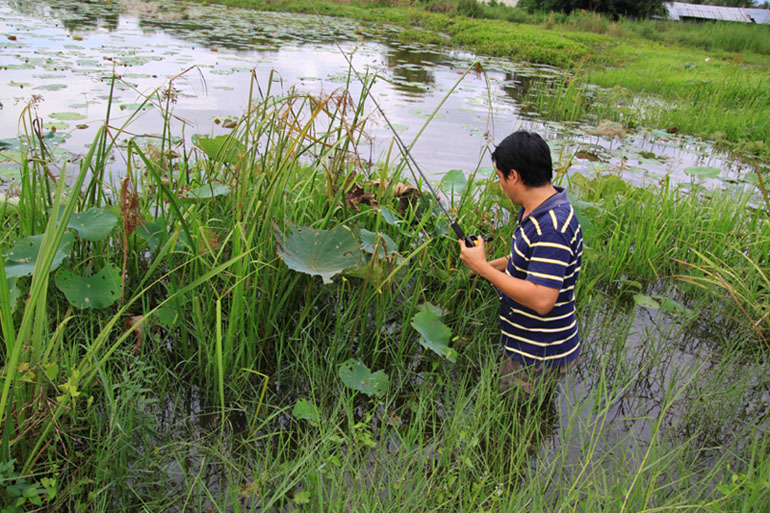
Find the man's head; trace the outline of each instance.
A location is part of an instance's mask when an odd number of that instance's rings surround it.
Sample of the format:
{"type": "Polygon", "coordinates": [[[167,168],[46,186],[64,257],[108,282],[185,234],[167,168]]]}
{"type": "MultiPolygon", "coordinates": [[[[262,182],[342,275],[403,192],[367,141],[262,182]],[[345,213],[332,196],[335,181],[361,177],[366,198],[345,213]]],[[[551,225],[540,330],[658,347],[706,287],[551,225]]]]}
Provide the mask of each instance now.
{"type": "Polygon", "coordinates": [[[513,169],[520,175],[523,185],[529,187],[539,187],[550,183],[552,176],[552,161],[549,147],[545,141],[536,133],[524,131],[518,131],[505,138],[495,149],[492,154],[492,159],[497,169],[502,173],[507,181],[513,169]]]}

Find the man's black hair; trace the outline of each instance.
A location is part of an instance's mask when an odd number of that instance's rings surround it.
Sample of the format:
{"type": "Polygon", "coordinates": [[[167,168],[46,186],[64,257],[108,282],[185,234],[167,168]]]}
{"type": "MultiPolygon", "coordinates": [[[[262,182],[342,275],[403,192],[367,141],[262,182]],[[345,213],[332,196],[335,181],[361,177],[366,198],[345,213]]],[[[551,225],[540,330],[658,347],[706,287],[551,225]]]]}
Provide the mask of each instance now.
{"type": "Polygon", "coordinates": [[[522,178],[523,184],[529,187],[538,187],[548,184],[552,178],[552,162],[550,150],[546,142],[536,133],[525,131],[517,131],[505,138],[495,149],[492,154],[492,159],[497,169],[501,171],[506,179],[510,178],[511,170],[516,170],[522,178]]]}

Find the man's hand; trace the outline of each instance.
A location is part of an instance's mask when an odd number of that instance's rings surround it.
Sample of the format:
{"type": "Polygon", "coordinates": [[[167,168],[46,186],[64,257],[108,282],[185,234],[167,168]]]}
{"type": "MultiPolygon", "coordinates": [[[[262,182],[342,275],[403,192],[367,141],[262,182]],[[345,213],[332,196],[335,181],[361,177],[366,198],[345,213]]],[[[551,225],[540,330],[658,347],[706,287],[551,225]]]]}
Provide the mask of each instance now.
{"type": "Polygon", "coordinates": [[[479,244],[468,248],[463,240],[458,240],[460,247],[460,257],[462,261],[472,272],[483,275],[482,270],[484,267],[489,265],[486,259],[485,246],[484,240],[481,237],[476,240],[479,244]]]}

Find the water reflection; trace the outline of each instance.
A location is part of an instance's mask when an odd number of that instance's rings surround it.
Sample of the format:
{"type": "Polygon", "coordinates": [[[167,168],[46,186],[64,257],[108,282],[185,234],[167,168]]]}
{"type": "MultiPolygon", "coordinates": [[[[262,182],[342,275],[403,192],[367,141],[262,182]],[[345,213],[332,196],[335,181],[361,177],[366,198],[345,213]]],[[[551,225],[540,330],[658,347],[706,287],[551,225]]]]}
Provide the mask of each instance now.
{"type": "Polygon", "coordinates": [[[408,46],[399,46],[391,48],[386,55],[386,61],[388,68],[392,71],[396,89],[413,95],[420,95],[425,93],[435,82],[435,75],[431,68],[442,63],[444,59],[440,53],[408,46]]]}

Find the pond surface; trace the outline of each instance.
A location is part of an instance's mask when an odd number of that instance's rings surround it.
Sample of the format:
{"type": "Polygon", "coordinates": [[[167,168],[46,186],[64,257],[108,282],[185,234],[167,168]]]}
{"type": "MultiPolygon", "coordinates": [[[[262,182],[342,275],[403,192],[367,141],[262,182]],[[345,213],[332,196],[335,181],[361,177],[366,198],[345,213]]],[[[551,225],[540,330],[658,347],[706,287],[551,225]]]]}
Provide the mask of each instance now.
{"type": "MultiPolygon", "coordinates": [[[[442,48],[400,44],[396,39],[398,28],[364,26],[354,20],[327,18],[322,24],[317,16],[250,11],[188,3],[141,2],[85,3],[69,1],[0,0],[0,117],[0,178],[7,182],[17,175],[18,143],[13,140],[25,129],[20,119],[27,104],[43,120],[49,146],[55,146],[60,161],[75,161],[86,152],[106,114],[113,73],[121,78],[113,92],[112,125],[119,126],[133,114],[128,130],[134,135],[152,135],[161,132],[162,118],[157,108],[137,111],[147,94],[165,89],[173,76],[173,135],[189,138],[194,133],[219,135],[230,131],[227,127],[245,111],[253,69],[263,90],[273,78],[272,93],[304,92],[316,95],[332,93],[348,85],[348,64],[333,40],[351,55],[355,69],[379,74],[373,94],[404,141],[409,144],[460,77],[477,60],[473,54],[442,48]]],[[[715,151],[708,142],[655,130],[639,130],[622,138],[594,135],[597,123],[552,123],[529,111],[524,99],[535,81],[560,76],[557,69],[498,59],[480,58],[486,73],[470,72],[448,98],[414,146],[413,154],[427,175],[437,180],[450,169],[491,173],[488,148],[516,129],[540,131],[551,144],[555,162],[569,163],[569,172],[588,174],[616,172],[635,184],[655,182],[667,175],[678,181],[692,181],[685,169],[708,166],[720,170],[720,179],[736,184],[751,178],[751,169],[715,151]]],[[[368,125],[374,143],[362,150],[369,161],[381,160],[393,139],[371,100],[366,104],[375,122],[368,125]]],[[[348,88],[358,98],[361,86],[353,79],[348,88]]],[[[120,173],[121,158],[117,158],[114,172],[120,173]]]]}

